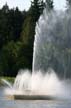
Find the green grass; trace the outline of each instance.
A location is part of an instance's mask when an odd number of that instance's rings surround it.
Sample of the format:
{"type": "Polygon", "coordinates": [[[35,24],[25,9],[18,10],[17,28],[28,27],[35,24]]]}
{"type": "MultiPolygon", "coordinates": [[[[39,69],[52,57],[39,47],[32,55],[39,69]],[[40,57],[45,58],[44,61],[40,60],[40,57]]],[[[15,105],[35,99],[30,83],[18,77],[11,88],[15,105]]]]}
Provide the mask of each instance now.
{"type": "Polygon", "coordinates": [[[16,78],[12,77],[0,77],[0,85],[2,85],[2,83],[1,79],[4,79],[10,82],[10,83],[14,83],[14,79],[16,78]]]}

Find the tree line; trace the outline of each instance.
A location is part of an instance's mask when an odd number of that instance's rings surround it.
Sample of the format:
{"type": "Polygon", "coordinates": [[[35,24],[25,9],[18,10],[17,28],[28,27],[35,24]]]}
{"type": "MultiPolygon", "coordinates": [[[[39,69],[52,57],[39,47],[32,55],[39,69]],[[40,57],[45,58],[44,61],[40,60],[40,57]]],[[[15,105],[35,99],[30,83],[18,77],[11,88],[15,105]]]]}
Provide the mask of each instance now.
{"type": "Polygon", "coordinates": [[[0,75],[3,76],[16,76],[17,72],[20,70],[18,69],[24,69],[28,68],[28,69],[32,70],[32,65],[33,51],[33,47],[35,31],[36,22],[38,21],[39,17],[42,13],[44,8],[45,2],[44,4],[43,0],[39,1],[41,0],[33,0],[31,3],[31,5],[28,11],[20,11],[18,7],[11,9],[9,9],[9,5],[8,7],[7,2],[0,10],[0,75]]]}
{"type": "MultiPolygon", "coordinates": [[[[43,12],[43,10],[47,5],[48,10],[50,10],[54,8],[53,1],[54,0],[46,0],[46,4],[43,0],[33,0],[31,3],[31,5],[28,11],[20,11],[18,7],[11,9],[9,7],[7,4],[7,2],[0,10],[0,75],[3,76],[16,76],[17,73],[19,69],[24,69],[28,68],[28,69],[32,70],[32,66],[33,52],[33,47],[35,31],[36,22],[37,22],[40,16],[43,12]]],[[[67,0],[68,7],[70,6],[71,2],[70,0],[67,0]]]]}

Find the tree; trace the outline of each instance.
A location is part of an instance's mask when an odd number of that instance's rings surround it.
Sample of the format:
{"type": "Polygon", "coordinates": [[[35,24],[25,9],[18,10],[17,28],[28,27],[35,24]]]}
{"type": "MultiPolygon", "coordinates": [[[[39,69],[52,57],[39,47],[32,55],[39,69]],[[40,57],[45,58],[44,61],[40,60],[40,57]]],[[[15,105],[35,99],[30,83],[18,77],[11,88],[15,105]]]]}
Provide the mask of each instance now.
{"type": "Polygon", "coordinates": [[[39,2],[39,0],[33,0],[35,1],[31,2],[31,6],[27,14],[27,16],[24,22],[23,26],[23,30],[21,34],[21,37],[24,43],[28,42],[28,38],[29,40],[32,36],[33,38],[35,34],[35,29],[36,23],[38,20],[40,16],[43,11],[44,7],[44,5],[43,1],[39,2]]]}
{"type": "Polygon", "coordinates": [[[9,41],[12,40],[16,41],[19,40],[21,31],[22,29],[22,24],[24,21],[26,13],[24,10],[23,14],[18,8],[17,6],[16,9],[13,9],[9,10],[8,16],[8,20],[7,24],[8,26],[7,25],[8,29],[8,37],[9,41]]]}
{"type": "Polygon", "coordinates": [[[2,46],[13,40],[15,41],[19,40],[21,31],[22,31],[22,25],[24,22],[26,15],[26,11],[21,12],[18,8],[17,6],[16,9],[9,9],[9,8],[7,4],[7,2],[2,8],[1,10],[0,8],[0,48],[2,48],[2,46]]]}
{"type": "Polygon", "coordinates": [[[44,4],[43,0],[33,0],[35,1],[31,2],[31,6],[30,10],[32,15],[33,18],[34,16],[35,22],[36,22],[41,14],[42,14],[45,4],[44,4]]]}
{"type": "Polygon", "coordinates": [[[67,2],[68,7],[70,7],[71,5],[71,0],[66,0],[67,2]]]}
{"type": "Polygon", "coordinates": [[[46,6],[48,10],[48,11],[52,9],[53,9],[53,0],[46,0],[46,6]]]}
{"type": "Polygon", "coordinates": [[[7,13],[8,13],[9,9],[8,4],[7,6],[7,2],[2,8],[2,12],[7,13]]]}
{"type": "Polygon", "coordinates": [[[0,11],[0,49],[3,45],[4,44],[5,44],[7,40],[8,34],[8,30],[7,26],[9,26],[7,24],[8,18],[7,18],[9,10],[9,8],[7,4],[6,3],[0,11]]]}
{"type": "Polygon", "coordinates": [[[3,47],[0,54],[0,73],[2,71],[4,76],[16,76],[17,73],[20,67],[19,66],[17,67],[16,65],[19,59],[18,56],[20,52],[21,44],[20,42],[16,42],[16,43],[13,41],[9,41],[11,42],[7,43],[7,45],[3,46],[3,47]]]}
{"type": "Polygon", "coordinates": [[[41,0],[42,1],[38,0],[33,0],[35,1],[31,2],[31,6],[27,14],[27,16],[25,20],[23,25],[23,29],[21,35],[21,40],[23,43],[23,50],[26,46],[27,49],[25,50],[29,53],[28,62],[28,64],[29,62],[31,66],[29,67],[32,67],[32,63],[33,53],[33,45],[34,41],[35,29],[36,23],[38,20],[40,16],[43,11],[44,7],[44,2],[41,0]]]}

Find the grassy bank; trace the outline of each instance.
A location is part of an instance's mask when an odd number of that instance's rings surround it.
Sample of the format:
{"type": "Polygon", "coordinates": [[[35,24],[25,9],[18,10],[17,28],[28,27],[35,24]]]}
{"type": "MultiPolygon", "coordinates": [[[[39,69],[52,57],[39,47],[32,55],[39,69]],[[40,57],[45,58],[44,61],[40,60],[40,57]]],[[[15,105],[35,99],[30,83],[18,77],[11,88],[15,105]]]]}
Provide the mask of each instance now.
{"type": "Polygon", "coordinates": [[[14,79],[16,78],[12,77],[0,77],[0,86],[4,84],[3,83],[1,79],[4,79],[10,82],[10,83],[14,83],[14,79]]]}

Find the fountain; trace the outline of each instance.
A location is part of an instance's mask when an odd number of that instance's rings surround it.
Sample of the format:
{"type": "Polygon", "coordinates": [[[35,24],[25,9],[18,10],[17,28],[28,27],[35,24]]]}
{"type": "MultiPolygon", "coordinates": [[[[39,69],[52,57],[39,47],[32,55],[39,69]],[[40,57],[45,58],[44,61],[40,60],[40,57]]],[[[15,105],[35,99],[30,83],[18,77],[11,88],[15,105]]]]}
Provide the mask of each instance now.
{"type": "Polygon", "coordinates": [[[58,76],[58,77],[64,79],[62,78],[69,77],[67,78],[71,77],[70,70],[69,71],[70,63],[70,55],[71,37],[70,33],[71,35],[71,29],[70,31],[71,25],[71,14],[70,16],[71,12],[70,11],[66,12],[54,11],[54,10],[49,13],[47,13],[47,10],[44,10],[44,12],[42,16],[40,18],[36,26],[36,30],[34,46],[34,54],[33,58],[34,56],[33,63],[33,71],[43,70],[41,71],[46,72],[47,72],[47,69],[50,68],[51,68],[55,71],[58,76]]]}
{"type": "MultiPolygon", "coordinates": [[[[67,55],[66,56],[65,51],[68,49],[69,52],[70,47],[68,45],[69,39],[71,39],[71,37],[69,33],[71,33],[70,26],[71,28],[71,16],[70,11],[68,12],[61,12],[53,10],[49,14],[46,8],[43,13],[39,19],[39,20],[36,25],[36,28],[35,33],[36,31],[35,38],[34,46],[33,61],[33,66],[32,75],[30,71],[28,70],[20,70],[20,71],[17,76],[15,80],[14,85],[10,87],[10,86],[6,89],[5,88],[5,92],[7,95],[14,96],[15,99],[43,99],[64,98],[71,98],[71,86],[70,82],[71,82],[68,78],[69,78],[69,71],[70,73],[69,69],[68,71],[69,61],[70,63],[69,58],[70,57],[67,52],[67,55]],[[68,55],[68,59],[63,59],[68,55]]],[[[9,85],[10,84],[6,83],[7,84],[9,85]]],[[[4,82],[6,82],[5,80],[4,82]]]]}

